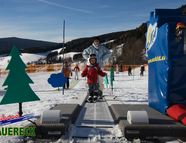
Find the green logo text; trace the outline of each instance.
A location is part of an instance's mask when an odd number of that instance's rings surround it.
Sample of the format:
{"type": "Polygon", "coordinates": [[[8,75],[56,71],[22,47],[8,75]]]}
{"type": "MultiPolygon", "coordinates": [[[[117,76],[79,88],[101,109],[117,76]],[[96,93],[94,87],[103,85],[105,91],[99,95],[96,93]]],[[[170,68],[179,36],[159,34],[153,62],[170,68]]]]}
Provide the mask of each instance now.
{"type": "Polygon", "coordinates": [[[27,128],[23,127],[2,127],[0,130],[0,136],[36,136],[35,133],[35,127],[25,127],[27,128]]]}

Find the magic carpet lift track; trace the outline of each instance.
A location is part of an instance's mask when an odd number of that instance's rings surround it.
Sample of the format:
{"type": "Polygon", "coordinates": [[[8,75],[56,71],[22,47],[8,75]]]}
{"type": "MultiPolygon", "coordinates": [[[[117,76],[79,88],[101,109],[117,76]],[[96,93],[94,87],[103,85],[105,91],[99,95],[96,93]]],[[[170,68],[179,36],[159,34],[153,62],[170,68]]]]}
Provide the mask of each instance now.
{"type": "MultiPolygon", "coordinates": [[[[181,138],[185,137],[186,133],[186,126],[180,123],[152,108],[147,105],[133,105],[129,104],[127,105],[122,103],[117,99],[113,99],[114,96],[109,94],[108,92],[104,92],[104,97],[107,104],[109,108],[111,114],[116,124],[120,124],[119,125],[122,131],[124,137],[128,139],[132,139],[136,138],[145,139],[151,137],[174,137],[181,138]],[[130,111],[144,111],[148,112],[149,124],[130,124],[127,120],[127,112],[130,111]]],[[[41,118],[39,118],[36,122],[37,126],[35,130],[36,136],[36,138],[41,138],[45,139],[52,138],[59,138],[67,133],[67,130],[70,124],[75,122],[84,104],[87,97],[86,92],[81,91],[77,97],[79,98],[74,98],[66,104],[60,104],[53,108],[52,110],[61,110],[62,116],[62,120],[58,123],[41,123],[41,118]],[[41,133],[42,130],[42,135],[41,133]]],[[[34,123],[27,126],[31,127],[35,127],[34,123]]]]}

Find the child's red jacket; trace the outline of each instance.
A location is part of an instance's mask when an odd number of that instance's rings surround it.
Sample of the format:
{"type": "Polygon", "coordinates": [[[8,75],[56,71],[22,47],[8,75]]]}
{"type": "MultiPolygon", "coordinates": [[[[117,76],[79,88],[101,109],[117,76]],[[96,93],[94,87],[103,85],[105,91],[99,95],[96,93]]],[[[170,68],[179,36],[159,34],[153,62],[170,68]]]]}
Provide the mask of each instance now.
{"type": "Polygon", "coordinates": [[[79,73],[80,70],[78,66],[75,66],[73,70],[74,71],[76,72],[77,70],[79,73]]]}
{"type": "Polygon", "coordinates": [[[86,66],[82,73],[81,74],[82,78],[83,77],[87,76],[87,83],[97,83],[98,78],[98,74],[103,77],[106,76],[106,73],[103,72],[99,66],[98,63],[92,66],[90,66],[86,65],[86,66]]]}

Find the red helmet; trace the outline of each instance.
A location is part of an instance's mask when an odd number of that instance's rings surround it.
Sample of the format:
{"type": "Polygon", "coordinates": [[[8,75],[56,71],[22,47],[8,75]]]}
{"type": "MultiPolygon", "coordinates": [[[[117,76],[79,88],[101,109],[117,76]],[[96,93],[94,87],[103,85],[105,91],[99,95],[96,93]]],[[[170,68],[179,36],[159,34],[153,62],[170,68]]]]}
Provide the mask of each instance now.
{"type": "Polygon", "coordinates": [[[184,26],[185,26],[184,23],[180,22],[176,25],[176,27],[181,25],[184,26]]]}
{"type": "Polygon", "coordinates": [[[180,22],[176,25],[176,29],[185,29],[185,27],[184,23],[180,22]]]}

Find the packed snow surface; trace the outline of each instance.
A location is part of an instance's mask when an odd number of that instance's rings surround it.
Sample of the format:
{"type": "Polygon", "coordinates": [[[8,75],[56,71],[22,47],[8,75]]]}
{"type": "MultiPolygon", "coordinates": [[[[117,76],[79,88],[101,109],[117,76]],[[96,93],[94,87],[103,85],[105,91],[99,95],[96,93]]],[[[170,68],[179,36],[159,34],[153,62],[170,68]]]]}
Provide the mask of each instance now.
{"type": "MultiPolygon", "coordinates": [[[[64,95],[63,96],[62,91],[58,91],[49,84],[48,84],[47,80],[53,72],[46,72],[42,73],[29,73],[28,76],[33,80],[34,84],[29,84],[32,89],[40,99],[40,101],[28,102],[24,102],[22,105],[23,115],[34,113],[34,116],[39,116],[36,118],[34,118],[30,120],[34,121],[39,117],[40,117],[43,111],[46,110],[50,109],[58,104],[63,103],[67,103],[72,97],[77,96],[80,91],[81,91],[83,87],[84,89],[86,84],[85,78],[80,77],[80,72],[79,74],[80,80],[76,86],[73,89],[64,91],[64,95]]],[[[141,76],[138,68],[131,72],[134,73],[134,76],[128,76],[128,73],[126,72],[115,74],[115,79],[113,83],[114,88],[113,91],[113,95],[115,95],[125,104],[148,104],[148,72],[145,72],[143,77],[141,76]]],[[[0,111],[0,117],[3,113],[5,116],[12,115],[16,115],[19,109],[18,103],[14,104],[0,105],[1,106],[0,111]]],[[[17,142],[21,141],[22,137],[14,136],[0,136],[0,143],[17,142]]],[[[1,76],[0,79],[0,85],[1,83],[0,92],[0,101],[5,93],[4,87],[2,87],[3,84],[6,78],[6,76],[1,76]]],[[[5,126],[7,127],[16,127],[25,126],[30,123],[27,121],[22,121],[20,122],[15,123],[7,125],[5,126]]],[[[121,132],[116,130],[119,128],[116,128],[114,132],[120,134],[121,132]]],[[[109,78],[110,73],[107,71],[109,78]]],[[[71,81],[74,77],[72,77],[71,81]]]]}

